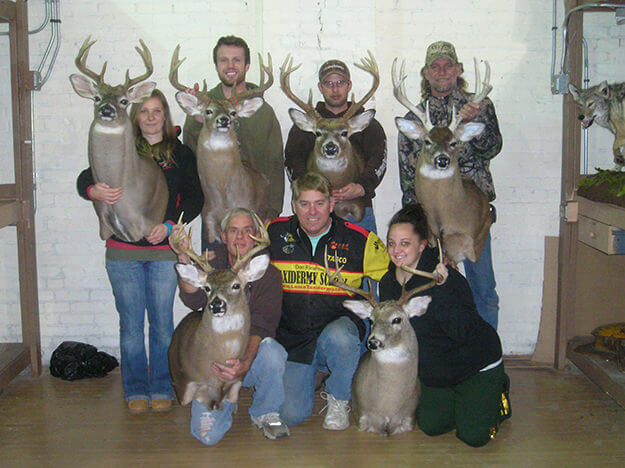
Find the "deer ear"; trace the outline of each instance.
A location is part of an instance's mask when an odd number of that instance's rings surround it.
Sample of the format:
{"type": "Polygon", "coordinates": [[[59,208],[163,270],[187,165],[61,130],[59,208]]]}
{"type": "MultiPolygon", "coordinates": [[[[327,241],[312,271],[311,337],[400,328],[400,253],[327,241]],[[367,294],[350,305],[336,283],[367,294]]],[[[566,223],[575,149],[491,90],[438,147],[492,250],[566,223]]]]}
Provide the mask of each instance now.
{"type": "Polygon", "coordinates": [[[367,128],[371,121],[375,115],[375,110],[371,109],[356,115],[348,120],[348,123],[350,131],[350,135],[355,133],[360,132],[367,128]]]}
{"type": "Polygon", "coordinates": [[[144,99],[149,97],[152,92],[156,87],[156,82],[146,81],[138,84],[128,89],[126,94],[132,103],[136,103],[140,102],[144,99]]]}
{"type": "Polygon", "coordinates": [[[416,296],[409,300],[403,307],[404,312],[410,317],[420,316],[425,314],[429,305],[431,301],[431,296],[416,296]]]}
{"type": "Polygon", "coordinates": [[[399,131],[409,138],[415,140],[422,139],[428,134],[425,128],[420,122],[399,117],[396,117],[395,120],[396,125],[399,131]]]}
{"type": "Polygon", "coordinates": [[[199,288],[204,286],[208,274],[192,265],[177,263],[175,266],[177,272],[180,278],[184,281],[194,286],[199,288]]]}
{"type": "Polygon", "coordinates": [[[363,320],[370,317],[373,309],[373,307],[368,301],[350,300],[343,301],[343,306],[352,312],[356,315],[363,320]]]}
{"type": "Polygon", "coordinates": [[[468,122],[459,126],[454,133],[456,138],[462,142],[466,142],[479,135],[484,131],[485,125],[484,123],[476,122],[468,122]]]}
{"type": "Polygon", "coordinates": [[[175,98],[178,103],[185,113],[189,115],[201,115],[198,107],[198,102],[197,97],[191,94],[187,93],[183,91],[176,92],[175,98]]]}
{"type": "Polygon", "coordinates": [[[293,108],[288,111],[292,120],[297,127],[304,131],[309,132],[314,132],[316,121],[307,114],[303,112],[293,108]]]}
{"type": "Polygon", "coordinates": [[[73,74],[69,77],[73,88],[78,95],[88,99],[92,99],[97,93],[97,87],[96,83],[80,74],[73,74]]]}
{"type": "Polygon", "coordinates": [[[250,117],[262,106],[264,102],[262,98],[258,97],[255,97],[250,99],[246,99],[237,105],[237,113],[239,117],[243,117],[245,118],[250,117]]]}
{"type": "Polygon", "coordinates": [[[264,255],[260,255],[253,258],[249,261],[245,268],[243,268],[239,274],[245,281],[247,283],[254,281],[262,277],[267,269],[269,265],[269,256],[265,254],[264,255]]]}

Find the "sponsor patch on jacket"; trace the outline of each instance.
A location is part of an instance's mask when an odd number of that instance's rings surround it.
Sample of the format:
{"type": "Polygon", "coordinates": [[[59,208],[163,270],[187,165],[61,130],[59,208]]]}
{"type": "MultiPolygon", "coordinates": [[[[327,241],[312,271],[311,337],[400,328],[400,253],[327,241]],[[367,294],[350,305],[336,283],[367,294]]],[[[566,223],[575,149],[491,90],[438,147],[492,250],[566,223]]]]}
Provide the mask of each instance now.
{"type": "Polygon", "coordinates": [[[288,243],[292,243],[296,242],[296,241],[293,235],[289,232],[285,232],[285,233],[280,234],[280,238],[285,242],[288,243]]]}
{"type": "Polygon", "coordinates": [[[286,254],[289,255],[293,253],[295,249],[295,246],[292,244],[287,244],[282,247],[282,251],[286,254]]]}

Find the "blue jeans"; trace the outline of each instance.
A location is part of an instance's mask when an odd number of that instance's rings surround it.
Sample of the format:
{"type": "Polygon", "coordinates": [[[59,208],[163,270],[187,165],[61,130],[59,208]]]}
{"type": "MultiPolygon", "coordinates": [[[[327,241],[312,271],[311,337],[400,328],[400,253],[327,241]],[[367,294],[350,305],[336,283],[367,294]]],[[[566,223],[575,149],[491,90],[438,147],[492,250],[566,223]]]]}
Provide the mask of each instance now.
{"type": "Polygon", "coordinates": [[[355,224],[371,232],[377,233],[376,221],[374,213],[372,207],[365,207],[365,213],[363,219],[359,222],[355,222],[351,214],[348,216],[347,220],[351,223],[355,224]]]}
{"type": "Polygon", "coordinates": [[[177,283],[177,277],[174,267],[175,261],[114,261],[106,260],[106,268],[115,299],[115,303],[120,319],[120,339],[122,382],[126,400],[147,399],[173,399],[173,392],[169,370],[167,353],[173,332],[173,304],[177,283]],[[149,322],[149,368],[145,349],[144,322],[146,308],[149,322]]]}
{"type": "Polygon", "coordinates": [[[495,289],[496,285],[492,263],[491,242],[491,237],[489,232],[480,257],[477,262],[472,262],[468,260],[463,261],[467,280],[471,289],[479,315],[497,331],[498,321],[499,298],[495,289]]]}
{"type": "MultiPolygon", "coordinates": [[[[277,413],[284,400],[283,377],[287,355],[283,347],[275,339],[267,337],[261,341],[256,357],[253,362],[243,381],[243,387],[254,387],[253,401],[249,409],[250,416],[254,418],[273,412],[277,413]]],[[[206,445],[213,445],[220,441],[232,425],[232,413],[237,405],[224,400],[224,408],[220,410],[209,410],[203,405],[194,399],[192,404],[190,430],[192,435],[206,445]]]]}
{"type": "Polygon", "coordinates": [[[351,383],[359,361],[360,353],[360,342],[358,328],[349,318],[344,316],[328,324],[317,339],[316,350],[311,364],[305,364],[287,361],[284,379],[285,400],[280,410],[282,420],[289,426],[294,426],[303,422],[312,412],[317,370],[329,371],[330,375],[326,381],[326,391],[338,400],[349,400],[351,396],[351,383]]]}

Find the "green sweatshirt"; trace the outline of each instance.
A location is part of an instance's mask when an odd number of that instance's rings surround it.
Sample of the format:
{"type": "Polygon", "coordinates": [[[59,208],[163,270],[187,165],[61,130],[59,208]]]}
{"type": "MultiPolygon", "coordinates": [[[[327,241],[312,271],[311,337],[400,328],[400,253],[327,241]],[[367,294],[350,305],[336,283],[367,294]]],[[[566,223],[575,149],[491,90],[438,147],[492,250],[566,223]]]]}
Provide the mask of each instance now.
{"type": "MultiPolygon", "coordinates": [[[[236,127],[242,158],[244,162],[249,164],[252,168],[266,176],[269,181],[269,198],[267,202],[272,209],[272,218],[277,217],[282,211],[284,192],[284,163],[282,137],[279,123],[271,106],[265,102],[250,118],[238,118],[236,127]]],[[[183,142],[195,151],[197,147],[197,140],[203,123],[198,122],[192,117],[187,115],[183,129],[183,142]]],[[[219,100],[226,100],[220,83],[208,92],[209,97],[219,100]]],[[[256,88],[254,84],[246,83],[248,89],[256,88]]]]}

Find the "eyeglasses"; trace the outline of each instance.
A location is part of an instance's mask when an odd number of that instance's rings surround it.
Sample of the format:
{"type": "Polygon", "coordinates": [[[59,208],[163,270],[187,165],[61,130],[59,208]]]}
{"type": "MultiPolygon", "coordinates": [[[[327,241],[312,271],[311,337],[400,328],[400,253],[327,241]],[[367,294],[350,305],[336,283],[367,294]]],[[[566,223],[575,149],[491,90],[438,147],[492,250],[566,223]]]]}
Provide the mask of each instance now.
{"type": "Polygon", "coordinates": [[[328,88],[326,89],[331,89],[335,87],[339,88],[343,88],[347,85],[349,81],[347,80],[339,80],[335,81],[327,80],[322,83],[323,87],[328,88]]]}

